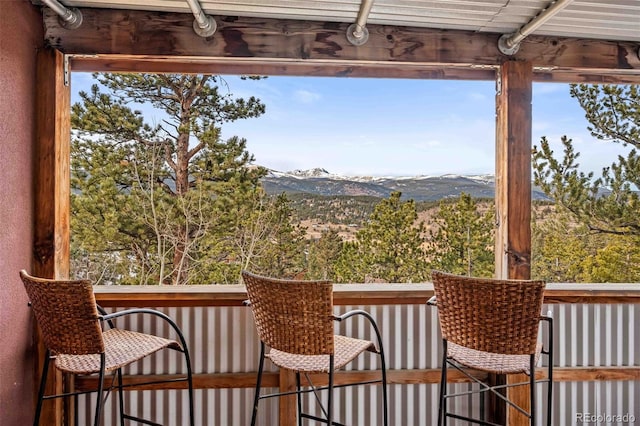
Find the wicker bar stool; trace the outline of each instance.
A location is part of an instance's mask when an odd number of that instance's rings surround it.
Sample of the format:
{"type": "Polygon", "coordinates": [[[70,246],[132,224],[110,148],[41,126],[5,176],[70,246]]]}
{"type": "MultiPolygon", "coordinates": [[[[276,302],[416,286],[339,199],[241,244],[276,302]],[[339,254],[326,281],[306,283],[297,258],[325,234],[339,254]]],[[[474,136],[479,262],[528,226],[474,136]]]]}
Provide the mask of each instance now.
{"type": "Polygon", "coordinates": [[[437,306],[442,338],[442,362],[438,419],[438,426],[445,426],[447,417],[484,425],[497,425],[484,419],[484,398],[480,403],[481,419],[475,419],[447,410],[447,401],[451,398],[479,393],[482,398],[489,391],[530,419],[530,425],[536,425],[537,413],[535,384],[547,383],[547,425],[551,425],[553,348],[552,319],[541,315],[545,283],[541,281],[521,280],[501,280],[460,276],[434,271],[432,277],[435,294],[427,303],[437,306]],[[467,392],[447,393],[447,370],[450,366],[459,371],[480,387],[467,392]],[[530,386],[530,407],[528,411],[506,398],[501,392],[512,386],[530,386]],[[528,381],[513,384],[489,385],[478,376],[480,372],[502,375],[525,374],[529,377],[528,381]],[[541,356],[547,355],[547,378],[536,380],[535,369],[541,356]],[[548,327],[548,342],[544,345],[537,340],[541,321],[545,321],[548,327]]]}
{"type": "Polygon", "coordinates": [[[333,315],[333,287],[330,281],[315,281],[285,280],[266,277],[243,271],[242,274],[249,298],[247,304],[251,307],[261,344],[259,363],[251,425],[256,425],[259,400],[266,398],[297,394],[297,424],[301,425],[304,418],[330,425],[341,425],[333,420],[333,389],[339,387],[380,383],[382,387],[382,404],[383,424],[388,425],[386,367],[380,331],[373,317],[364,310],[353,310],[339,316],[333,315]],[[367,350],[380,357],[381,379],[334,386],[334,371],[343,367],[367,350]],[[294,371],[296,375],[296,391],[261,395],[261,384],[265,357],[280,368],[294,371]],[[334,321],[342,321],[355,316],[362,316],[368,320],[377,338],[375,342],[334,334],[334,321]],[[325,418],[302,412],[302,393],[314,392],[325,418]],[[328,386],[313,386],[309,373],[328,373],[328,386]],[[319,391],[327,391],[326,407],[322,402],[319,391]],[[302,385],[301,374],[305,376],[307,385],[302,385]]]}
{"type": "MultiPolygon", "coordinates": [[[[34,422],[34,426],[39,424],[43,400],[48,399],[75,396],[82,394],[96,392],[97,396],[94,425],[99,425],[104,402],[103,394],[117,388],[119,394],[120,424],[124,425],[125,420],[131,420],[146,424],[158,424],[124,413],[123,389],[127,387],[122,380],[122,368],[165,348],[172,349],[184,354],[187,373],[184,378],[171,379],[170,382],[186,381],[188,388],[190,425],[194,426],[193,393],[191,362],[185,339],[180,329],[172,319],[163,313],[152,309],[130,309],[108,314],[97,305],[91,283],[84,280],[52,280],[33,277],[22,269],[20,276],[23,282],[46,348],[34,422]],[[80,376],[98,374],[97,388],[93,390],[45,395],[46,381],[51,359],[55,368],[64,373],[80,376]],[[138,332],[115,328],[113,323],[116,318],[135,314],[146,314],[155,316],[168,323],[178,337],[178,341],[138,332]],[[104,386],[106,372],[115,374],[110,386],[104,386]],[[104,323],[109,327],[104,332],[102,327],[104,323]]],[[[156,380],[145,383],[136,383],[135,386],[169,382],[156,380]]]]}

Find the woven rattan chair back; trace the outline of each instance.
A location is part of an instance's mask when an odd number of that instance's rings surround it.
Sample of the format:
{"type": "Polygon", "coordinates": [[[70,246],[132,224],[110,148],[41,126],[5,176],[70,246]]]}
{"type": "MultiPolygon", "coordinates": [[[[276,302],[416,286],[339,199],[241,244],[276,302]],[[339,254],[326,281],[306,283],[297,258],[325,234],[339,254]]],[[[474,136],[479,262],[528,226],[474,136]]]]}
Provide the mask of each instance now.
{"type": "Polygon", "coordinates": [[[476,350],[501,354],[533,354],[536,347],[545,285],[545,281],[501,280],[460,276],[434,271],[432,277],[436,297],[442,337],[448,341],[476,350]]]}
{"type": "Polygon", "coordinates": [[[309,281],[274,279],[243,271],[242,274],[253,313],[259,338],[269,347],[285,352],[303,355],[324,355],[333,353],[334,342],[333,293],[332,283],[328,281],[309,281]]]}
{"type": "Polygon", "coordinates": [[[104,352],[104,346],[97,308],[92,286],[90,282],[81,280],[52,280],[33,277],[23,270],[20,275],[31,303],[36,320],[40,328],[45,345],[53,354],[94,354],[104,352]]]}

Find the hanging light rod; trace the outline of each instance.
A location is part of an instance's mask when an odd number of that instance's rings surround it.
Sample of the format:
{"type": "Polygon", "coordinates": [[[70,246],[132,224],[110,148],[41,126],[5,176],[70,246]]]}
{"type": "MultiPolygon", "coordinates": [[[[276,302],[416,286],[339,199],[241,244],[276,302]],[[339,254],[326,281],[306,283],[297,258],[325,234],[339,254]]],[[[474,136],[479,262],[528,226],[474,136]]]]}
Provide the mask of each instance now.
{"type": "Polygon", "coordinates": [[[369,33],[366,27],[366,22],[372,6],[373,4],[373,0],[362,0],[357,18],[356,23],[350,25],[347,30],[346,35],[347,38],[350,43],[357,46],[362,45],[368,41],[369,33]]]}
{"type": "Polygon", "coordinates": [[[68,8],[56,0],[43,0],[41,1],[59,15],[59,21],[62,27],[69,29],[76,29],[80,27],[82,23],[83,19],[82,14],[79,9],[75,8],[68,8]]]}
{"type": "Polygon", "coordinates": [[[521,41],[566,7],[574,0],[556,0],[551,3],[530,21],[515,32],[510,34],[505,34],[500,37],[498,43],[498,47],[501,52],[506,55],[514,55],[519,49],[521,41]]]}
{"type": "Polygon", "coordinates": [[[217,29],[217,25],[215,19],[211,16],[204,13],[198,0],[186,0],[189,5],[195,18],[193,24],[193,28],[196,33],[197,34],[202,37],[207,37],[211,36],[215,33],[217,29]]]}

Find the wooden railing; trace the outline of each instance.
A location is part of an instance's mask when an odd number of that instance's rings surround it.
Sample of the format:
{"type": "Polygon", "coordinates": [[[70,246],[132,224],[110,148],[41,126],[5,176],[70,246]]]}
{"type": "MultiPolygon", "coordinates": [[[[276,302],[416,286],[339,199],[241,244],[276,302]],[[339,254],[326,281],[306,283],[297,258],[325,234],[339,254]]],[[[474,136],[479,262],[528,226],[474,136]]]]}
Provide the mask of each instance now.
{"type": "MultiPolygon", "coordinates": [[[[246,294],[243,286],[222,286],[156,287],[137,286],[127,287],[116,286],[112,287],[95,287],[97,301],[105,308],[119,308],[135,306],[155,307],[163,309],[222,307],[242,307],[246,294]]],[[[334,302],[337,310],[341,307],[362,306],[372,307],[385,306],[422,305],[434,294],[431,284],[351,284],[347,285],[335,285],[334,302]]],[[[628,305],[640,305],[640,284],[548,284],[545,293],[545,302],[551,309],[557,304],[599,305],[603,304],[628,305]]],[[[640,381],[640,365],[636,361],[631,365],[588,366],[559,366],[554,369],[554,382],[597,382],[640,381]]],[[[194,384],[196,389],[252,389],[255,383],[255,371],[251,368],[245,371],[212,373],[202,372],[195,375],[194,384]]],[[[395,368],[391,366],[388,373],[389,384],[408,385],[434,385],[439,382],[440,372],[438,368],[395,368]]],[[[271,370],[264,380],[264,387],[282,387],[289,383],[290,377],[271,370]]],[[[279,415],[281,425],[291,424],[295,414],[295,405],[281,404],[279,415]]],[[[371,374],[365,371],[346,371],[339,374],[337,382],[350,382],[371,374]]],[[[92,385],[92,379],[76,382],[78,389],[92,385]]],[[[142,378],[132,374],[126,379],[133,383],[142,378]]],[[[456,375],[451,375],[449,379],[452,383],[461,379],[456,375]]],[[[191,348],[192,353],[198,352],[198,341],[191,348]]],[[[635,347],[639,346],[640,342],[628,342],[635,347]]],[[[633,414],[640,420],[638,412],[633,414]]]]}

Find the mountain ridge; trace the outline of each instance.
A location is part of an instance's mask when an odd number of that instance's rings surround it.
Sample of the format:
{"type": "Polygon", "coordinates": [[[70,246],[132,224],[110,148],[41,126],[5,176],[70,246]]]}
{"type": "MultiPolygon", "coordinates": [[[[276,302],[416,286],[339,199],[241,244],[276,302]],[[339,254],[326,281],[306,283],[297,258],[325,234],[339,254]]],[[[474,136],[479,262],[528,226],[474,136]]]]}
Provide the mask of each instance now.
{"type": "MultiPolygon", "coordinates": [[[[325,196],[370,196],[387,199],[392,192],[401,191],[403,199],[412,199],[416,201],[435,201],[445,198],[456,198],[463,192],[470,195],[474,198],[495,198],[495,175],[487,174],[461,175],[455,174],[406,176],[349,176],[333,174],[322,168],[318,167],[313,169],[284,172],[268,169],[268,174],[262,179],[262,183],[267,193],[273,195],[284,193],[293,194],[305,194],[325,196]]],[[[532,188],[532,196],[533,200],[548,200],[545,194],[537,188],[532,188]]]]}

